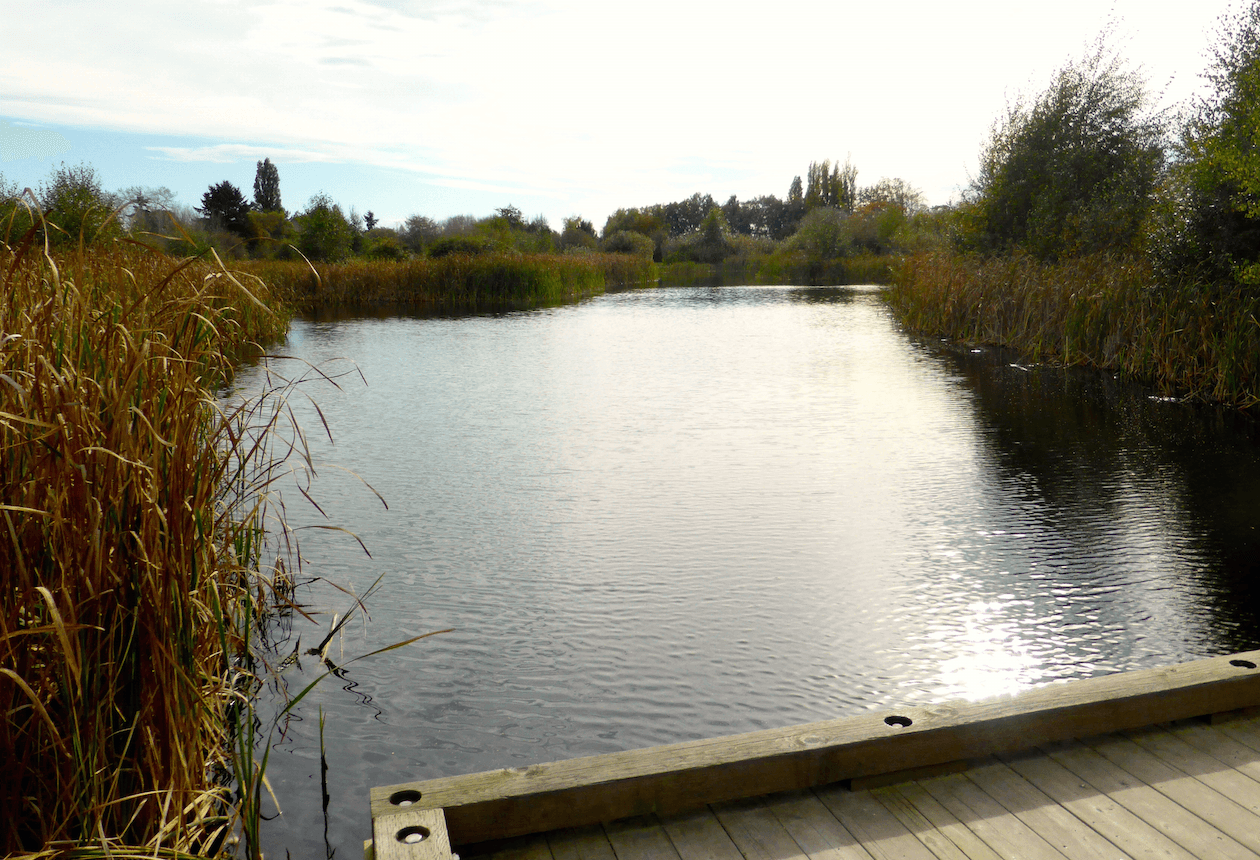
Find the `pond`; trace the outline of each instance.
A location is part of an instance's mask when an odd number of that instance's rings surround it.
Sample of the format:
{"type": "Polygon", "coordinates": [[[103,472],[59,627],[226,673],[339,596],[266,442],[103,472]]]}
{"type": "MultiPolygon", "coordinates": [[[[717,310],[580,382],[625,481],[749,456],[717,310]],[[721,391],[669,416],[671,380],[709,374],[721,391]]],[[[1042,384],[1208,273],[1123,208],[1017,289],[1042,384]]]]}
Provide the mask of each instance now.
{"type": "MultiPolygon", "coordinates": [[[[352,601],[326,581],[361,595],[380,577],[380,587],[330,646],[338,663],[411,636],[448,627],[450,632],[352,664],[314,690],[270,758],[269,777],[284,813],[265,828],[268,856],[358,855],[370,831],[367,791],[375,785],[636,748],[950,699],[989,697],[1045,683],[1259,647],[1256,562],[1260,555],[1260,454],[1255,425],[1233,413],[1163,400],[1105,374],[1028,365],[1001,351],[959,349],[900,331],[876,288],[722,287],[630,290],[555,309],[452,319],[390,317],[297,321],[270,367],[291,375],[313,364],[339,381],[304,385],[289,401],[309,439],[318,474],[311,491],[327,518],[289,488],[284,495],[293,526],[335,525],[357,535],[324,529],[299,530],[305,575],[322,579],[303,593],[324,627],[294,623],[305,650],[352,601]],[[329,803],[322,809],[319,716],[322,709],[329,803]]],[[[285,675],[293,691],[317,676],[318,664],[310,657],[285,675]]],[[[240,391],[260,386],[261,367],[239,376],[240,391]]]]}

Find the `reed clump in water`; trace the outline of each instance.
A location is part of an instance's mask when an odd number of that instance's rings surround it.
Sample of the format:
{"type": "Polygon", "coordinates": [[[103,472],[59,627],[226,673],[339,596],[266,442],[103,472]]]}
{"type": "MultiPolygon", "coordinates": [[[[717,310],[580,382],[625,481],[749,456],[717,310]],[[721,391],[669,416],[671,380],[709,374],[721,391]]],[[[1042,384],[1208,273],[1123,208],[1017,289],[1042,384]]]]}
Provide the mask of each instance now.
{"type": "Polygon", "coordinates": [[[283,563],[263,564],[268,484],[277,467],[267,431],[268,414],[253,403],[225,413],[213,395],[249,348],[282,335],[287,323],[263,284],[239,280],[217,267],[120,245],[88,247],[55,258],[21,241],[0,246],[0,654],[0,762],[0,855],[41,852],[48,857],[74,848],[121,857],[142,848],[148,857],[219,851],[261,778],[256,773],[234,773],[230,741],[247,699],[249,666],[242,663],[260,616],[286,585],[283,563]]]}
{"type": "Polygon", "coordinates": [[[1097,254],[1045,264],[1023,254],[991,258],[936,250],[912,256],[899,266],[896,287],[888,296],[903,322],[912,329],[933,332],[954,340],[1007,346],[1038,360],[1090,365],[1118,370],[1156,385],[1163,392],[1247,408],[1260,402],[1260,297],[1236,285],[1206,285],[1178,288],[1159,287],[1146,260],[1128,255],[1097,254]]]}
{"type": "Polygon", "coordinates": [[[598,294],[611,287],[635,287],[656,278],[651,260],[620,254],[544,254],[488,253],[475,255],[455,254],[434,258],[418,258],[406,261],[358,261],[309,265],[302,261],[257,261],[241,264],[245,270],[265,280],[283,299],[305,309],[383,305],[402,305],[447,312],[492,311],[550,305],[598,294]]]}

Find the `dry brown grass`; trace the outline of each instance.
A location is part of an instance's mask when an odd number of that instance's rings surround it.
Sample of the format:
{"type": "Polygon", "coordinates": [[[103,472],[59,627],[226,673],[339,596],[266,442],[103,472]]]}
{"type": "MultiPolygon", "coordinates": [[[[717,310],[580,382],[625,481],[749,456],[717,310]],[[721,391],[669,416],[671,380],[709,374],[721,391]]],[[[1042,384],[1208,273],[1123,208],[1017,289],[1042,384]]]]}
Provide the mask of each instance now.
{"type": "Polygon", "coordinates": [[[900,267],[890,301],[909,328],[937,333],[955,340],[995,344],[1013,348],[1035,359],[1112,368],[1153,383],[1165,392],[1248,408],[1260,402],[1260,297],[1237,288],[1187,286],[1181,289],[1157,288],[1148,264],[1140,260],[1102,254],[1045,265],[1023,256],[985,258],[932,251],[911,257],[900,267]]]}
{"type": "Polygon", "coordinates": [[[474,256],[460,255],[402,261],[355,261],[339,264],[316,263],[313,267],[302,261],[255,261],[240,264],[245,270],[265,280],[282,298],[300,307],[312,309],[344,306],[402,305],[445,312],[497,311],[555,304],[601,293],[607,288],[638,286],[656,278],[651,260],[620,254],[586,254],[576,255],[488,253],[474,256]]]}
{"type": "Polygon", "coordinates": [[[37,247],[0,245],[0,704],[6,717],[0,724],[0,855],[27,852],[167,856],[218,850],[258,786],[255,773],[240,774],[231,743],[253,684],[247,659],[255,621],[285,585],[284,565],[266,564],[262,530],[269,514],[266,488],[281,466],[268,428],[281,411],[253,402],[226,413],[213,396],[242,354],[283,332],[287,323],[261,283],[243,281],[206,262],[180,262],[133,247],[94,248],[54,259],[37,247]]]}

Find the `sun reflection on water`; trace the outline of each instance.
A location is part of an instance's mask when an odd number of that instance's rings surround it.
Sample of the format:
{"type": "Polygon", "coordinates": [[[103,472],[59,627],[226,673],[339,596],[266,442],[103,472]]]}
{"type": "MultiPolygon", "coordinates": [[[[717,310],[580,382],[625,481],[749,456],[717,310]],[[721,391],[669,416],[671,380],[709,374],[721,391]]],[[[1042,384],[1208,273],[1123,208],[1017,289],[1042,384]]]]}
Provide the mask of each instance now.
{"type": "Polygon", "coordinates": [[[933,637],[959,650],[957,654],[941,663],[938,678],[938,685],[932,692],[940,700],[963,699],[973,701],[1013,694],[1036,685],[1041,680],[1040,663],[1020,634],[1018,623],[1009,617],[1008,612],[1012,607],[1026,602],[1005,594],[1001,600],[972,602],[965,607],[968,614],[953,620],[949,630],[934,631],[933,637]]]}

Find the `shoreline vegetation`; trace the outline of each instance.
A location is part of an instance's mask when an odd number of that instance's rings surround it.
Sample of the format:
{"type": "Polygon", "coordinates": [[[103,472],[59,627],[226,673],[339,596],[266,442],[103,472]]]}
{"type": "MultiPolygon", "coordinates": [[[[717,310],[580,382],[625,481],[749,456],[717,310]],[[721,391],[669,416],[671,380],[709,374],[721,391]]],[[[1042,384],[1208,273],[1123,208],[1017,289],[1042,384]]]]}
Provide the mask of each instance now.
{"type": "Polygon", "coordinates": [[[288,260],[241,261],[235,267],[264,281],[272,291],[297,310],[304,312],[362,308],[395,307],[443,313],[468,313],[525,309],[576,301],[615,288],[631,288],[654,283],[658,278],[652,261],[623,254],[600,254],[570,255],[489,253],[472,256],[455,254],[434,258],[423,257],[404,261],[357,260],[341,263],[312,263],[288,260]]]}
{"type": "Polygon", "coordinates": [[[6,769],[0,788],[0,854],[176,857],[223,852],[233,840],[250,837],[250,808],[259,806],[263,777],[246,745],[260,669],[255,656],[271,616],[292,607],[293,572],[267,541],[282,535],[268,493],[283,470],[282,401],[269,397],[226,408],[214,397],[240,360],[283,334],[289,320],[263,284],[236,279],[220,267],[121,245],[46,255],[23,242],[0,246],[0,453],[0,570],[5,571],[0,598],[0,757],[6,769]]]}
{"type": "Polygon", "coordinates": [[[1026,256],[985,257],[938,251],[907,258],[897,266],[896,286],[887,293],[889,303],[906,327],[961,342],[1008,347],[1036,362],[1089,366],[1122,373],[1169,396],[1251,410],[1260,400],[1260,296],[1236,285],[1222,284],[1179,290],[1159,289],[1148,260],[1099,254],[1046,264],[1026,256]]]}

